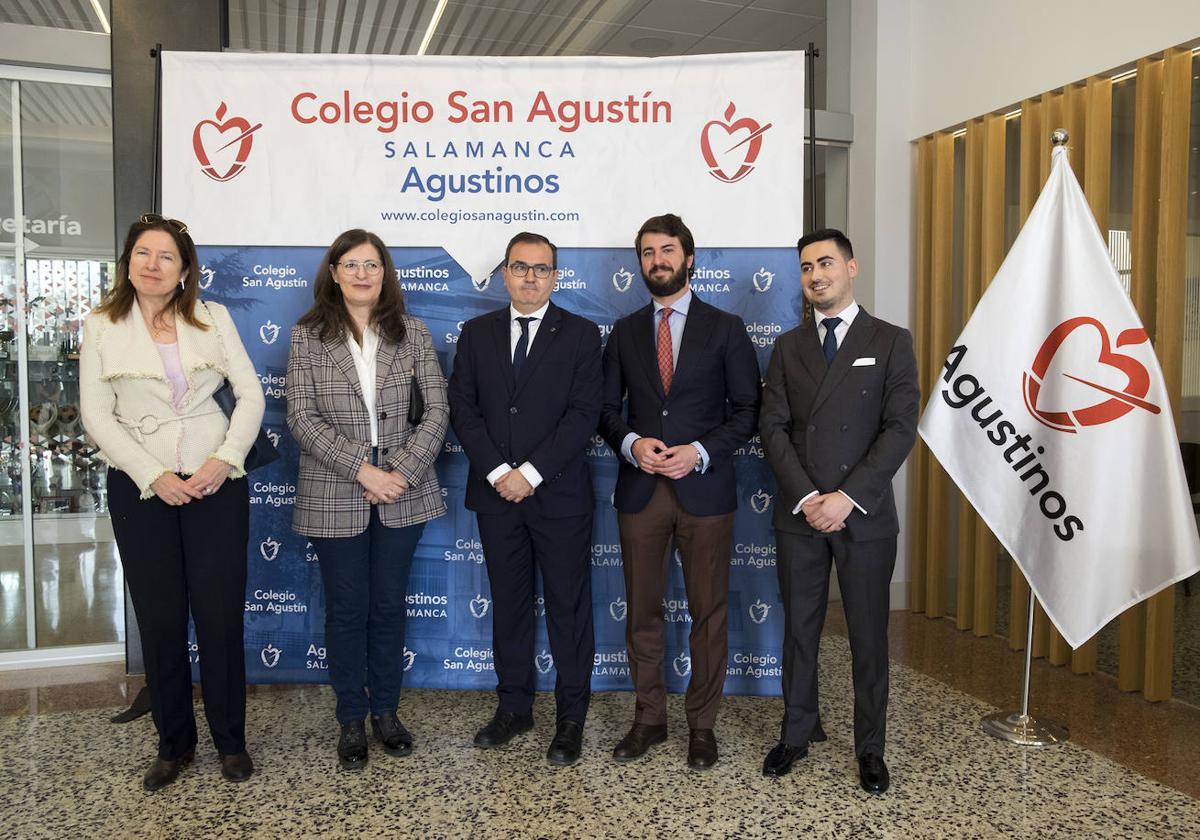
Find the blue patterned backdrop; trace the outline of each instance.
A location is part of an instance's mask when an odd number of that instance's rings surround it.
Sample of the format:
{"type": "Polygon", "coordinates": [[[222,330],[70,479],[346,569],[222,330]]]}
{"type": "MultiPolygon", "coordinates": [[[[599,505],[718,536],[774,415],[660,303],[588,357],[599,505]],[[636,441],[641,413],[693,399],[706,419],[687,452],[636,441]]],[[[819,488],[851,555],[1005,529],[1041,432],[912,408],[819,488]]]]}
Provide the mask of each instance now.
{"type": "MultiPolygon", "coordinates": [[[[250,682],[326,682],[323,633],[324,603],[316,551],[291,529],[299,449],[286,428],[286,367],[290,328],[311,303],[313,278],[323,247],[200,247],[202,297],[227,305],[261,378],[267,401],[264,425],[277,436],[282,459],[250,476],[251,525],[245,647],[250,682]]],[[[474,515],[462,506],[468,462],[451,431],[436,466],[450,512],[427,526],[413,564],[409,585],[405,683],[413,687],[492,688],[495,684],[491,652],[491,597],[474,515]]],[[[726,692],[733,694],[779,694],[783,610],[779,599],[770,516],[777,490],[756,437],[738,455],[736,465],[740,503],[735,519],[729,604],[730,654],[726,692]]],[[[744,317],[763,372],[776,337],[799,321],[798,263],[794,249],[699,249],[692,284],[700,298],[744,317]]],[[[462,322],[508,304],[499,272],[477,283],[440,248],[393,248],[409,312],[427,323],[444,371],[449,375],[462,322]]],[[[596,647],[594,690],[630,688],[624,637],[626,606],[616,519],[611,503],[617,467],[612,450],[596,435],[589,448],[596,503],[592,565],[596,647]]],[[[560,249],[556,303],[598,323],[606,339],[614,321],[649,302],[632,249],[560,249]]],[[[682,691],[689,676],[687,596],[676,556],[664,603],[667,632],[666,672],[669,690],[682,691]]],[[[553,689],[554,669],[542,620],[536,642],[539,689],[553,689]]],[[[530,607],[543,616],[540,599],[530,607]]]]}

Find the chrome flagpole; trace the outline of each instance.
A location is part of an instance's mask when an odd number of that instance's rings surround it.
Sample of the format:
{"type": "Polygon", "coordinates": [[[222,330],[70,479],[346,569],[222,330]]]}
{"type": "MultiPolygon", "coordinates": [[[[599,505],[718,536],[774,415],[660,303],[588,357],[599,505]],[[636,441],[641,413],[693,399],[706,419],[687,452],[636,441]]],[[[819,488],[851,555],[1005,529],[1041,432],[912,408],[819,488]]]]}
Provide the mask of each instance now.
{"type": "MultiPolygon", "coordinates": [[[[1034,592],[1030,589],[1027,613],[1027,626],[1021,712],[997,712],[983,718],[979,726],[984,732],[1002,740],[1023,746],[1040,747],[1063,743],[1069,739],[1068,728],[1056,722],[1036,719],[1029,715],[1029,702],[1035,603],[1034,592]]],[[[1069,136],[1065,129],[1059,128],[1052,133],[1051,142],[1053,147],[1066,146],[1069,136]]]]}

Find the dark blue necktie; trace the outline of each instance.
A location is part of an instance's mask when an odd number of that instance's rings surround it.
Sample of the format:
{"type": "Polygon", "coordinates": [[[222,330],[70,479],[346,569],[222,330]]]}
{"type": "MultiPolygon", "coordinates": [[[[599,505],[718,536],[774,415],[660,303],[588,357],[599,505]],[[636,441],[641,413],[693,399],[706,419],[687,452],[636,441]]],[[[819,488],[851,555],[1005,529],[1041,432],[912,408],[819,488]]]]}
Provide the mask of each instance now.
{"type": "Polygon", "coordinates": [[[827,365],[831,365],[838,349],[835,331],[836,327],[842,322],[840,318],[836,317],[824,319],[823,323],[825,331],[822,347],[823,352],[827,365]]]}
{"type": "Polygon", "coordinates": [[[529,340],[528,339],[529,334],[528,330],[530,322],[537,319],[531,317],[517,317],[517,321],[521,330],[521,334],[515,348],[512,361],[514,380],[519,379],[521,367],[527,356],[529,340]]]}

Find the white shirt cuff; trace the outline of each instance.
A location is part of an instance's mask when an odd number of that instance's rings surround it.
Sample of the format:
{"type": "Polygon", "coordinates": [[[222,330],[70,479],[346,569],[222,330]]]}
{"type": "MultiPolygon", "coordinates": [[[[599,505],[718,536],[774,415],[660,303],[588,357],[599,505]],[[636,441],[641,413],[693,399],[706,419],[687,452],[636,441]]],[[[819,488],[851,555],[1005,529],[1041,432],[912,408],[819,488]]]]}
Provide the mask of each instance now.
{"type": "Polygon", "coordinates": [[[636,433],[630,432],[623,440],[621,446],[621,454],[629,462],[635,466],[641,468],[632,452],[632,445],[642,437],[636,433]]]}
{"type": "Polygon", "coordinates": [[[803,504],[809,499],[816,495],[819,495],[819,491],[814,490],[800,499],[800,500],[792,510],[792,514],[796,515],[801,512],[803,504]]]}
{"type": "Polygon", "coordinates": [[[860,512],[865,515],[867,515],[867,511],[866,511],[851,497],[843,491],[839,490],[838,492],[851,501],[855,508],[860,512]]]}
{"type": "Polygon", "coordinates": [[[700,455],[700,468],[699,472],[702,474],[706,472],[709,467],[710,460],[707,451],[700,442],[694,441],[692,444],[698,451],[700,455]]]}
{"type": "Polygon", "coordinates": [[[535,490],[544,480],[538,471],[530,462],[526,461],[518,467],[519,472],[521,473],[535,490]]]}
{"type": "Polygon", "coordinates": [[[485,479],[494,487],[496,481],[513,469],[507,464],[501,464],[488,473],[485,479]]]}

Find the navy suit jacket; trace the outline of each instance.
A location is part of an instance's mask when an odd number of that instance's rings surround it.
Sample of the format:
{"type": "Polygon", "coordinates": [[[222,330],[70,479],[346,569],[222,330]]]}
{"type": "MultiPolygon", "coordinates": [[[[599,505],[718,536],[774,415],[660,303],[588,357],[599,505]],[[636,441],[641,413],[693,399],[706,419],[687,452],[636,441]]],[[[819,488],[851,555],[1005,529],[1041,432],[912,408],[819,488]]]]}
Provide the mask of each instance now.
{"type": "Polygon", "coordinates": [[[641,471],[619,454],[622,442],[629,432],[660,439],[668,446],[700,442],[710,457],[709,469],[703,474],[692,472],[673,483],[680,505],[692,515],[715,515],[735,512],[738,504],[732,453],[755,433],[760,401],[760,376],[756,355],[741,318],[702,301],[693,293],[669,394],[664,394],[657,363],[653,304],[648,305],[617,321],[604,351],[604,401],[600,431],[617,454],[620,463],[614,499],[617,510],[629,513],[641,512],[650,499],[659,477],[641,471]],[[627,415],[622,409],[627,398],[627,415]]]}
{"type": "Polygon", "coordinates": [[[465,502],[467,508],[480,513],[501,514],[514,508],[487,482],[486,475],[502,463],[516,467],[528,460],[544,479],[532,496],[518,503],[550,518],[580,515],[594,510],[594,496],[585,454],[600,413],[602,379],[598,325],[559,307],[551,302],[522,366],[519,380],[514,381],[511,354],[509,306],[470,320],[461,330],[448,391],[451,423],[470,463],[465,502]]]}
{"type": "Polygon", "coordinates": [[[778,337],[769,363],[760,427],[765,455],[778,481],[780,496],[772,518],[775,530],[804,535],[815,534],[802,513],[792,515],[795,505],[814,490],[824,493],[841,489],[867,512],[852,509],[846,520],[846,534],[855,542],[896,536],[899,526],[891,481],[915,443],[920,394],[912,337],[907,330],[874,317],[860,308],[830,366],[826,364],[814,318],[778,337]]]}

